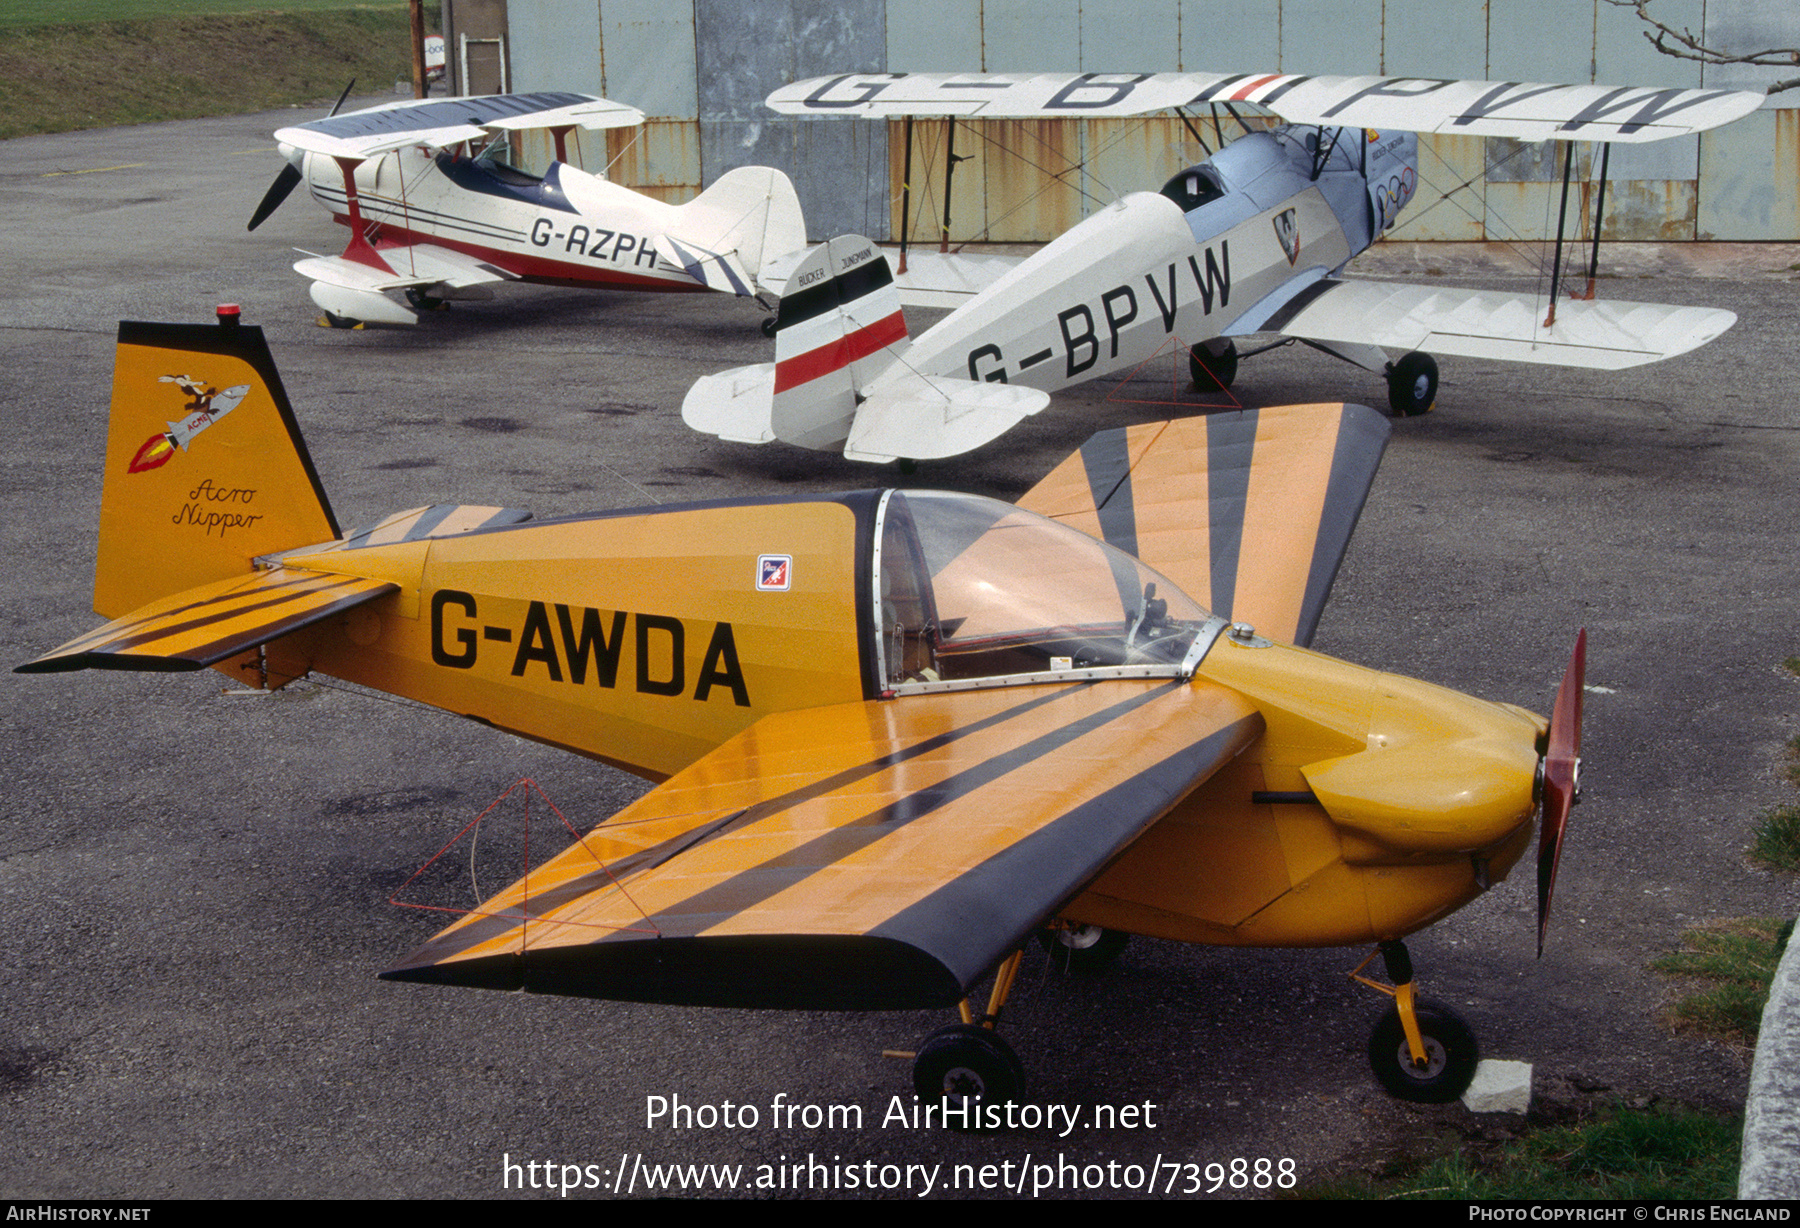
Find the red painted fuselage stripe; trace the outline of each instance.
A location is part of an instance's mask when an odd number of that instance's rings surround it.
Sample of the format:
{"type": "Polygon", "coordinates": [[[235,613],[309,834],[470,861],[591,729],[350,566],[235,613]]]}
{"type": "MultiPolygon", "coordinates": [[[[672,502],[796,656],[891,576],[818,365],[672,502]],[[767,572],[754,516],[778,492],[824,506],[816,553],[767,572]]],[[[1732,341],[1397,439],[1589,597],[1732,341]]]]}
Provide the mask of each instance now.
{"type": "Polygon", "coordinates": [[[1251,94],[1262,87],[1281,78],[1282,74],[1271,74],[1259,78],[1243,86],[1231,95],[1231,100],[1245,100],[1251,94]]]}
{"type": "Polygon", "coordinates": [[[845,367],[889,345],[905,340],[907,333],[902,311],[896,312],[864,328],[776,364],[774,392],[778,394],[845,367]]]}

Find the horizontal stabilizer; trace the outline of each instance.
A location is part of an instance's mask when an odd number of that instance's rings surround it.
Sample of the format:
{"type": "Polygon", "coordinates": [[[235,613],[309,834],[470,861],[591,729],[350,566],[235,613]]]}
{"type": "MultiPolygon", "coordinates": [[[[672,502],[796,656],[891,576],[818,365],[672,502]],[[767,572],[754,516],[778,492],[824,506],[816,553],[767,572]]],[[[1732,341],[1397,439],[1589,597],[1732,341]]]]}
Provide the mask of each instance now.
{"type": "Polygon", "coordinates": [[[1135,555],[1220,616],[1251,623],[1264,637],[1309,645],[1384,451],[1390,428],[1387,418],[1364,406],[1328,404],[1264,408],[1098,432],[1021,499],[1018,505],[1066,523],[1135,555]]]}
{"type": "Polygon", "coordinates": [[[1371,344],[1391,348],[1507,361],[1614,370],[1677,356],[1712,341],[1735,323],[1736,314],[1721,309],[1592,300],[1565,300],[1556,304],[1555,324],[1546,327],[1548,306],[1542,298],[1508,293],[1353,280],[1325,279],[1308,288],[1263,324],[1263,330],[1313,340],[1371,344]]]}
{"type": "Polygon", "coordinates": [[[767,363],[737,368],[703,377],[690,388],[682,403],[682,419],[691,429],[730,441],[753,444],[769,443],[776,438],[772,422],[775,373],[775,364],[767,363]]]}
{"type": "Polygon", "coordinates": [[[714,290],[742,297],[754,296],[752,276],[735,253],[716,253],[662,233],[655,237],[654,244],[657,255],[667,266],[680,269],[700,284],[714,290]]]}
{"type": "Polygon", "coordinates": [[[1049,394],[1029,387],[948,377],[929,377],[901,369],[877,382],[859,405],[844,451],[845,458],[882,464],[903,457],[910,460],[937,459],[961,454],[989,442],[1050,403],[1049,394]]]}
{"type": "Polygon", "coordinates": [[[1091,685],[953,692],[768,715],[428,941],[384,978],[614,999],[710,1005],[816,1009],[876,1009],[952,1005],[1139,834],[1262,733],[1262,716],[1237,693],[1204,683],[1115,681],[1091,685]]]}
{"type": "Polygon", "coordinates": [[[397,590],[397,586],[389,582],[285,568],[275,568],[177,593],[158,600],[23,665],[15,673],[57,672],[91,668],[166,672],[202,669],[397,590]]]}

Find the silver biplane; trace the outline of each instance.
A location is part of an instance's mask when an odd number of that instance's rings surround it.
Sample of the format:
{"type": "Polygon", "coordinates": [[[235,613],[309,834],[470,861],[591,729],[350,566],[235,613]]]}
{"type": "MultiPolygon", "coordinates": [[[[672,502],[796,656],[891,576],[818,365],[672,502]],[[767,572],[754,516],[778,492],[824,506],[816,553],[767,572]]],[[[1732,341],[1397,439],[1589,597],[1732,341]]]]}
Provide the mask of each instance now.
{"type": "MultiPolygon", "coordinates": [[[[1719,336],[1736,318],[1720,309],[1602,301],[1558,301],[1562,241],[1548,296],[1372,281],[1345,274],[1345,266],[1390,228],[1419,187],[1417,132],[1564,141],[1645,142],[1692,134],[1742,118],[1763,99],[1750,92],[1279,74],[874,74],[806,80],[773,93],[767,103],[781,115],[975,119],[1118,118],[1171,109],[1254,106],[1285,122],[1245,134],[1152,192],[1128,193],[1020,263],[955,263],[909,301],[957,309],[915,340],[892,315],[887,298],[829,303],[831,326],[819,324],[827,304],[790,278],[777,323],[777,363],[711,376],[690,390],[683,418],[698,430],[745,442],[781,440],[869,461],[950,456],[984,444],[1047,401],[1039,393],[1138,367],[1161,351],[1186,349],[1197,386],[1227,388],[1237,372],[1239,338],[1268,334],[1305,343],[1383,376],[1396,414],[1424,413],[1434,403],[1439,375],[1433,353],[1612,370],[1680,355],[1719,336]],[[853,365],[821,361],[820,338],[841,356],[837,335],[863,339],[853,365]],[[969,384],[1006,386],[1018,395],[977,397],[969,384]],[[833,381],[829,396],[802,387],[813,378],[833,381]],[[780,329],[804,327],[784,345],[780,329]]],[[[904,302],[911,287],[904,277],[894,288],[904,302]]]]}

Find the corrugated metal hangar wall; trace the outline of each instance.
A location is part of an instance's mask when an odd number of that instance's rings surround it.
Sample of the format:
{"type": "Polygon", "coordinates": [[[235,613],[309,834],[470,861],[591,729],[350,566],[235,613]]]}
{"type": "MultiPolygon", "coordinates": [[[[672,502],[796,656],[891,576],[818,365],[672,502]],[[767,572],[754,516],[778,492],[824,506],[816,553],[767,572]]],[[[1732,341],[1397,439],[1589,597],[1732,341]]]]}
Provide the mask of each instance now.
{"type": "MultiPolygon", "coordinates": [[[[1657,53],[1631,10],[1592,0],[832,0],[443,0],[452,67],[477,93],[561,88],[599,94],[643,109],[652,122],[580,152],[583,165],[672,200],[684,200],[736,165],[771,164],[794,178],[814,239],[848,231],[884,238],[897,235],[903,144],[900,123],[781,120],[761,105],[770,90],[796,79],[854,71],[1274,71],[1758,89],[1800,71],[1706,66],[1657,53]]],[[[958,122],[950,232],[954,240],[1043,241],[1125,192],[1155,187],[1205,153],[1179,117],[1151,121],[958,122]]],[[[1604,235],[1617,239],[1800,240],[1800,91],[1792,89],[1743,122],[1697,137],[1612,150],[1604,235]]],[[[1419,198],[1403,215],[1396,238],[1444,240],[1505,239],[1553,231],[1561,162],[1543,149],[1497,139],[1424,137],[1419,198]]],[[[1800,45],[1800,7],[1791,0],[1657,0],[1654,16],[1713,45],[1745,50],[1800,45]]],[[[945,124],[934,120],[915,125],[913,238],[935,238],[941,222],[945,124]]],[[[1577,173],[1597,170],[1598,148],[1581,144],[1577,173]]],[[[1216,141],[1210,117],[1199,134],[1216,141]]]]}

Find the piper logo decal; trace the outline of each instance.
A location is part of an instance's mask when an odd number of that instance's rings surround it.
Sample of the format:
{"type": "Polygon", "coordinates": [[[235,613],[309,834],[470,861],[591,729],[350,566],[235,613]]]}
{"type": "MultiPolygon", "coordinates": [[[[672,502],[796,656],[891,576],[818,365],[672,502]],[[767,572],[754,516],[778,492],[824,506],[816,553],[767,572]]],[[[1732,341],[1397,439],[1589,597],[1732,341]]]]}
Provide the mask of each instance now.
{"type": "Polygon", "coordinates": [[[249,385],[232,386],[221,392],[188,375],[164,375],[157,382],[174,384],[190,398],[184,407],[192,411],[178,422],[168,422],[168,432],[152,434],[137,451],[128,466],[128,472],[135,473],[159,468],[170,460],[177,448],[185,452],[191,439],[237,407],[251,389],[249,385]]]}
{"type": "Polygon", "coordinates": [[[757,582],[756,586],[759,591],[788,591],[791,586],[791,555],[759,555],[757,582]]]}

